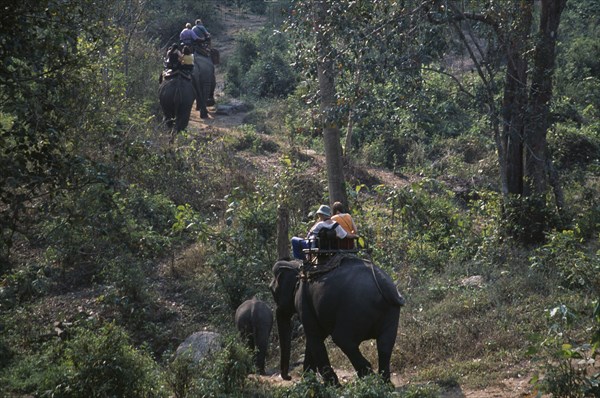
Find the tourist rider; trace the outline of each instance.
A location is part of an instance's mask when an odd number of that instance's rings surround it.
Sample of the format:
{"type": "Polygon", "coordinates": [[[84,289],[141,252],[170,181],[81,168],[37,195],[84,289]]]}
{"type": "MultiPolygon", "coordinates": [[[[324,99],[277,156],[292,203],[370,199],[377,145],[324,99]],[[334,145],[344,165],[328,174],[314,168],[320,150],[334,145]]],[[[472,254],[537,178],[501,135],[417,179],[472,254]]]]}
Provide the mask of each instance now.
{"type": "Polygon", "coordinates": [[[199,41],[200,39],[192,29],[192,27],[191,23],[186,23],[185,28],[181,31],[180,36],[180,40],[184,45],[191,46],[195,43],[193,42],[199,41]]]}
{"type": "Polygon", "coordinates": [[[331,219],[331,211],[330,207],[326,205],[321,205],[316,213],[319,219],[310,229],[305,239],[297,237],[293,237],[291,241],[294,257],[298,259],[305,260],[306,258],[303,253],[303,249],[308,248],[310,239],[313,239],[318,236],[319,232],[323,229],[335,229],[337,238],[341,239],[348,238],[353,239],[359,237],[356,234],[347,232],[337,223],[331,219]]]}
{"type": "Polygon", "coordinates": [[[210,34],[203,24],[202,20],[199,18],[195,20],[195,25],[192,29],[193,32],[199,37],[201,42],[207,42],[210,40],[211,36],[210,34]]]}
{"type": "MultiPolygon", "coordinates": [[[[333,215],[331,218],[333,221],[338,223],[347,233],[354,234],[358,234],[357,228],[350,214],[346,212],[342,203],[338,201],[333,204],[332,209],[333,215]]],[[[340,248],[345,249],[353,249],[355,245],[353,239],[343,239],[341,243],[340,248]]]]}

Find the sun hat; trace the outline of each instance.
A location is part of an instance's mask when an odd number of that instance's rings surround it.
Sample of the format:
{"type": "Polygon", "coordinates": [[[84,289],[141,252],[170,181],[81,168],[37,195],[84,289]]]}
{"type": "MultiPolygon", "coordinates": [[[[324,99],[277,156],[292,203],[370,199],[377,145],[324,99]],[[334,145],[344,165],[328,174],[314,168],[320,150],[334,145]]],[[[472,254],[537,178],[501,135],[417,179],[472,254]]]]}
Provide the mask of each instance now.
{"type": "Polygon", "coordinates": [[[331,217],[331,210],[329,206],[325,205],[321,205],[317,211],[317,214],[321,214],[327,217],[331,217]]]}

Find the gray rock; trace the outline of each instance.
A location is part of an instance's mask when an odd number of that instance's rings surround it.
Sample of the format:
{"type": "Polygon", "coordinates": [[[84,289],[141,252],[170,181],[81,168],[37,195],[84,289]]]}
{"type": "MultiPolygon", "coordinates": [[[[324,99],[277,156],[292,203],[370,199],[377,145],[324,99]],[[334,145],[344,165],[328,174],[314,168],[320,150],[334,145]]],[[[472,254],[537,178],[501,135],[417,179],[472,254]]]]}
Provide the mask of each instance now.
{"type": "Polygon", "coordinates": [[[465,278],[460,281],[460,285],[464,287],[472,287],[481,288],[483,287],[485,283],[483,277],[479,275],[469,277],[465,278]]]}
{"type": "Polygon", "coordinates": [[[191,335],[183,342],[179,346],[176,351],[176,356],[179,356],[183,354],[189,355],[193,360],[198,362],[210,355],[221,350],[221,335],[215,332],[205,331],[200,331],[191,335]]]}
{"type": "Polygon", "coordinates": [[[216,113],[222,115],[231,115],[237,113],[242,113],[250,111],[253,108],[248,104],[236,99],[232,99],[228,104],[221,104],[216,107],[216,113]]]}

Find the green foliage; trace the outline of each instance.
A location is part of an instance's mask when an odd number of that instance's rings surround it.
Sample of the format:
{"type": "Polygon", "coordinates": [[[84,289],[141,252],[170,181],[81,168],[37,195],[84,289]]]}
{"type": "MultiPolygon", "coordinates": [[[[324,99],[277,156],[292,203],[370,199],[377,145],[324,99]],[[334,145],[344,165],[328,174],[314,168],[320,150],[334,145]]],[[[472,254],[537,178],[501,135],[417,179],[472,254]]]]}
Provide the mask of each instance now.
{"type": "Polygon", "coordinates": [[[254,127],[249,125],[242,125],[241,130],[243,131],[243,135],[238,140],[237,144],[234,144],[236,150],[241,151],[248,150],[257,154],[264,153],[273,153],[277,152],[278,148],[277,144],[270,141],[264,139],[259,135],[257,133],[254,127]]]}
{"type": "Polygon", "coordinates": [[[120,191],[115,191],[112,187],[99,183],[88,186],[75,194],[66,191],[60,198],[47,221],[43,225],[43,238],[47,243],[46,255],[49,262],[58,266],[64,272],[74,272],[80,281],[87,279],[90,281],[99,276],[103,269],[122,261],[132,261],[126,254],[138,257],[133,262],[156,256],[171,248],[172,241],[178,237],[169,235],[175,218],[175,206],[170,200],[159,194],[154,196],[134,185],[120,191]]]}
{"type": "Polygon", "coordinates": [[[289,65],[289,57],[287,53],[290,46],[282,32],[270,31],[266,28],[254,34],[242,33],[238,39],[234,53],[227,65],[226,92],[233,96],[247,95],[255,98],[268,97],[283,97],[293,91],[296,83],[295,74],[289,65]]]}
{"type": "Polygon", "coordinates": [[[219,351],[211,358],[203,361],[201,368],[201,372],[197,386],[197,391],[203,395],[219,397],[225,397],[238,395],[243,396],[243,393],[247,387],[247,376],[254,371],[254,367],[252,357],[252,353],[235,336],[227,336],[223,349],[219,351]]]}
{"type": "Polygon", "coordinates": [[[178,42],[180,33],[188,22],[194,24],[195,19],[201,18],[204,24],[212,35],[218,34],[223,28],[220,18],[220,14],[213,1],[188,1],[180,2],[175,7],[172,2],[164,0],[153,0],[145,7],[147,9],[142,22],[148,37],[157,37],[161,47],[166,48],[174,42],[178,42]]]}
{"type": "Polygon", "coordinates": [[[166,396],[156,364],[148,354],[131,346],[128,335],[120,328],[113,324],[108,324],[96,330],[77,328],[73,330],[73,337],[63,343],[57,342],[53,345],[49,345],[39,354],[25,358],[3,375],[7,388],[6,392],[67,397],[77,397],[86,396],[95,397],[118,396],[143,397],[155,397],[166,396]]]}
{"type": "Polygon", "coordinates": [[[273,216],[276,212],[277,203],[266,193],[267,186],[257,181],[256,191],[248,192],[239,187],[233,190],[231,194],[225,197],[229,205],[225,213],[227,226],[213,235],[203,237],[212,254],[208,264],[215,272],[221,283],[226,300],[233,311],[247,298],[252,296],[262,289],[269,282],[271,266],[275,261],[274,250],[276,246],[276,220],[273,216]]]}
{"type": "Polygon", "coordinates": [[[536,250],[536,255],[532,259],[532,266],[539,268],[548,273],[555,273],[559,275],[560,279],[565,286],[575,289],[584,289],[596,294],[600,294],[600,264],[599,253],[590,253],[588,248],[583,245],[583,241],[577,231],[569,230],[555,231],[548,235],[548,242],[536,250]]]}
{"type": "Polygon", "coordinates": [[[534,244],[538,242],[543,242],[544,233],[552,228],[560,227],[561,223],[556,212],[556,207],[552,205],[549,197],[537,195],[524,196],[518,195],[511,195],[504,200],[504,208],[503,217],[501,221],[501,226],[504,235],[509,236],[524,244],[534,244]]]}
{"type": "Polygon", "coordinates": [[[344,386],[344,395],[360,398],[386,398],[395,396],[394,391],[394,387],[392,384],[384,382],[382,378],[375,374],[369,375],[362,378],[356,378],[344,386]]]}
{"type": "MultiPolygon", "coordinates": [[[[384,382],[381,377],[375,374],[366,376],[362,378],[356,378],[339,388],[329,385],[324,384],[318,375],[312,372],[308,372],[302,375],[301,381],[276,393],[274,396],[279,397],[301,398],[302,397],[315,397],[332,398],[342,396],[346,396],[360,398],[382,398],[398,396],[394,391],[393,385],[384,382]]],[[[426,395],[407,395],[413,397],[426,397],[426,395]]],[[[406,395],[399,395],[402,397],[406,395]]]]}
{"type": "Polygon", "coordinates": [[[314,372],[308,372],[303,375],[302,380],[283,392],[282,397],[296,398],[311,397],[333,398],[338,396],[336,388],[323,383],[314,372]]]}
{"type": "Polygon", "coordinates": [[[191,392],[197,387],[197,376],[200,371],[200,365],[192,358],[188,355],[178,355],[174,360],[170,362],[166,370],[165,377],[166,382],[176,398],[184,398],[190,396],[191,392]]]}
{"type": "Polygon", "coordinates": [[[439,272],[446,266],[449,258],[459,261],[473,254],[470,247],[469,236],[471,225],[467,216],[456,209],[452,201],[453,194],[435,180],[425,179],[401,188],[390,189],[384,186],[377,187],[376,191],[386,206],[385,211],[380,207],[379,211],[371,213],[368,217],[376,220],[378,230],[373,232],[380,238],[373,247],[373,256],[379,264],[396,265],[406,261],[416,268],[429,270],[429,272],[439,272]]]}
{"type": "Polygon", "coordinates": [[[578,315],[565,305],[561,305],[547,311],[547,317],[549,325],[548,336],[543,342],[543,348],[550,351],[553,357],[553,361],[546,364],[546,371],[543,377],[537,376],[534,379],[535,384],[544,392],[557,397],[591,397],[600,395],[600,374],[593,365],[600,357],[600,314],[600,303],[596,300],[591,320],[591,328],[595,331],[589,343],[581,344],[572,344],[567,342],[576,322],[581,322],[578,315]]]}
{"type": "Polygon", "coordinates": [[[553,155],[553,159],[561,169],[584,168],[590,164],[600,164],[600,134],[594,134],[588,130],[563,125],[559,125],[555,130],[549,133],[549,147],[553,155]]]}
{"type": "Polygon", "coordinates": [[[100,53],[106,49],[110,41],[110,29],[102,28],[102,22],[109,20],[110,1],[93,3],[83,12],[84,5],[79,2],[63,2],[50,0],[33,4],[16,3],[6,7],[1,20],[0,39],[2,43],[0,71],[0,163],[3,171],[0,180],[0,225],[2,242],[0,246],[0,273],[6,272],[10,264],[9,257],[16,229],[28,235],[30,216],[24,214],[34,201],[55,194],[57,190],[65,188],[74,163],[78,161],[72,150],[74,135],[83,124],[81,117],[74,117],[74,109],[85,110],[96,89],[87,85],[86,74],[81,72],[90,68],[97,58],[81,56],[80,52],[88,45],[90,52],[100,53]],[[21,22],[28,19],[45,21],[36,29],[31,29],[31,25],[21,22]]]}
{"type": "Polygon", "coordinates": [[[440,389],[438,385],[432,384],[428,384],[424,385],[411,385],[403,389],[399,396],[402,398],[435,398],[440,397],[440,389]]]}

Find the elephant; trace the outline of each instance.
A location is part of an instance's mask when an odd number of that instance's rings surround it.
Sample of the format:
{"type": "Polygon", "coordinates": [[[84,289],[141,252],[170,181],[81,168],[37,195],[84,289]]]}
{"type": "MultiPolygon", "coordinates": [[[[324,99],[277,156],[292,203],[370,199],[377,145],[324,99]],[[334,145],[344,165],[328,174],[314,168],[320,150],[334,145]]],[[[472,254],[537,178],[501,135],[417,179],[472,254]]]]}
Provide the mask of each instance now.
{"type": "Polygon", "coordinates": [[[194,56],[194,66],[192,76],[193,85],[196,99],[196,110],[200,110],[200,118],[208,118],[208,113],[207,106],[214,105],[214,93],[216,85],[215,70],[214,64],[210,57],[196,52],[194,56]]]}
{"type": "Polygon", "coordinates": [[[237,309],[235,315],[235,325],[251,350],[257,349],[254,359],[257,370],[261,375],[265,375],[265,363],[270,335],[273,324],[273,316],[271,308],[264,302],[255,298],[244,301],[237,309]]]}
{"type": "Polygon", "coordinates": [[[182,73],[177,73],[171,77],[162,81],[159,87],[159,99],[166,123],[169,128],[174,128],[175,131],[181,131],[187,128],[189,122],[191,110],[193,105],[195,94],[191,79],[189,76],[182,73]]]}
{"type": "Polygon", "coordinates": [[[337,255],[343,257],[334,265],[317,265],[315,273],[305,271],[301,262],[281,260],[275,263],[272,270],[274,278],[270,286],[276,305],[276,320],[279,334],[281,354],[280,362],[281,376],[284,380],[290,380],[289,369],[291,346],[291,320],[294,313],[298,313],[299,319],[303,326],[306,339],[304,362],[304,371],[312,371],[319,372],[327,383],[339,385],[339,379],[331,367],[324,341],[328,335],[350,360],[359,377],[372,373],[371,363],[360,353],[359,346],[361,342],[370,339],[376,339],[378,356],[378,371],[385,381],[390,381],[390,361],[397,334],[400,308],[405,301],[398,291],[391,278],[378,267],[367,261],[353,255],[337,255]]]}

